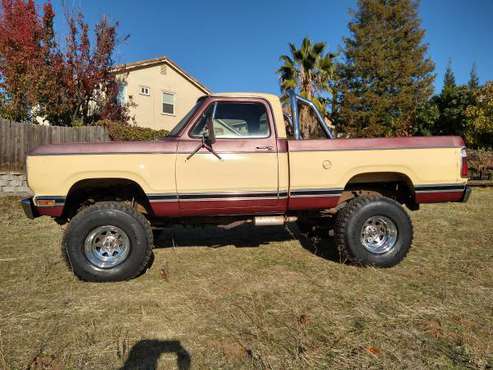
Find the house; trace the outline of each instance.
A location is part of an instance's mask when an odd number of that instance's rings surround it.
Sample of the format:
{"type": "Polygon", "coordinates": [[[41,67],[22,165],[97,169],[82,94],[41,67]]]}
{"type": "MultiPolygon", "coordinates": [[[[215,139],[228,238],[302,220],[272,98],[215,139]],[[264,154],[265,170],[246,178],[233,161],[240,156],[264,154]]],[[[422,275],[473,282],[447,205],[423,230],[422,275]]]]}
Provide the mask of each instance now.
{"type": "Polygon", "coordinates": [[[211,93],[209,89],[167,57],[161,57],[117,66],[113,70],[120,82],[120,89],[119,96],[122,103],[130,103],[130,116],[134,118],[137,126],[171,130],[176,124],[195,104],[198,98],[211,93]]]}

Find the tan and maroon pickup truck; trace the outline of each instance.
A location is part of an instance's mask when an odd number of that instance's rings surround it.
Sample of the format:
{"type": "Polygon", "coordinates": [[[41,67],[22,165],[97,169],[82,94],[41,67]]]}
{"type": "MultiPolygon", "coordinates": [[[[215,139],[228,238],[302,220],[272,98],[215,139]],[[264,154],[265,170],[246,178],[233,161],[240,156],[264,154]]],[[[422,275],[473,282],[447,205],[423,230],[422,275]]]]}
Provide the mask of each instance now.
{"type": "Polygon", "coordinates": [[[365,139],[336,139],[312,103],[303,98],[290,93],[290,114],[285,114],[278,96],[252,93],[204,96],[164,139],[152,142],[118,142],[94,144],[66,144],[41,146],[31,152],[27,160],[28,183],[35,195],[21,202],[28,217],[51,216],[61,223],[69,222],[63,241],[64,251],[75,274],[86,281],[117,281],[135,277],[145,269],[152,253],[153,229],[167,224],[188,223],[236,224],[247,221],[255,225],[277,225],[297,221],[301,229],[327,223],[333,231],[337,246],[346,259],[357,264],[384,267],[394,266],[405,257],[412,243],[412,225],[403,205],[414,211],[423,203],[467,201],[470,191],[466,186],[467,167],[464,143],[460,137],[413,137],[365,139]],[[299,114],[302,105],[312,110],[326,138],[321,139],[303,138],[299,114]]]}

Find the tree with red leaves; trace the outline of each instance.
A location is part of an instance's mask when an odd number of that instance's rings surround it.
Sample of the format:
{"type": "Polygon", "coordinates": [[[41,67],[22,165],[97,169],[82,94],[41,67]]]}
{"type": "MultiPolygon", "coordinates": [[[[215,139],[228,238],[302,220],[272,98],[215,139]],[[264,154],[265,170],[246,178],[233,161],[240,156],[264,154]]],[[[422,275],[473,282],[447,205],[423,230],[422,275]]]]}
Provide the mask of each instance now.
{"type": "Polygon", "coordinates": [[[44,3],[42,17],[38,12],[33,0],[1,0],[0,19],[0,113],[8,118],[19,121],[33,120],[38,116],[55,125],[89,125],[101,119],[117,120],[124,122],[128,121],[128,107],[118,104],[118,83],[111,70],[113,64],[112,55],[116,45],[118,24],[112,24],[104,17],[95,27],[95,46],[90,46],[89,27],[81,13],[76,16],[68,16],[69,31],[66,40],[66,51],[62,52],[55,40],[54,21],[55,13],[50,2],[44,3]]]}
{"type": "Polygon", "coordinates": [[[34,103],[31,87],[31,77],[34,71],[33,61],[39,60],[42,30],[33,0],[26,2],[22,0],[2,0],[0,14],[0,92],[2,92],[2,111],[8,118],[16,120],[25,120],[29,118],[30,110],[34,103]]]}

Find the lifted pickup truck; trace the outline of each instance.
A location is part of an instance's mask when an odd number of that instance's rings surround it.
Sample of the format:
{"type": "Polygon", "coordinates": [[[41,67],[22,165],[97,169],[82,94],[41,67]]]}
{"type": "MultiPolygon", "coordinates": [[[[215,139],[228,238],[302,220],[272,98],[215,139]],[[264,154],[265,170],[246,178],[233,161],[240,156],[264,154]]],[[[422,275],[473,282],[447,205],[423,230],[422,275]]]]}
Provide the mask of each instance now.
{"type": "Polygon", "coordinates": [[[277,225],[297,221],[301,229],[318,225],[329,225],[334,231],[337,246],[346,259],[356,264],[389,267],[401,262],[412,243],[412,224],[402,204],[415,211],[421,203],[466,201],[470,192],[466,186],[467,166],[464,142],[460,137],[415,137],[360,139],[336,139],[312,102],[290,93],[290,115],[284,113],[279,98],[273,95],[252,93],[229,93],[202,97],[166,138],[152,142],[120,142],[93,144],[66,144],[41,146],[31,152],[27,160],[28,183],[36,195],[22,201],[26,215],[31,218],[43,215],[54,217],[59,223],[69,222],[62,241],[65,254],[75,274],[85,281],[115,281],[133,278],[145,269],[152,253],[153,241],[152,227],[178,223],[195,224],[199,223],[232,224],[250,222],[255,225],[277,225]],[[299,115],[302,105],[312,110],[327,138],[310,140],[301,136],[299,115]]]}

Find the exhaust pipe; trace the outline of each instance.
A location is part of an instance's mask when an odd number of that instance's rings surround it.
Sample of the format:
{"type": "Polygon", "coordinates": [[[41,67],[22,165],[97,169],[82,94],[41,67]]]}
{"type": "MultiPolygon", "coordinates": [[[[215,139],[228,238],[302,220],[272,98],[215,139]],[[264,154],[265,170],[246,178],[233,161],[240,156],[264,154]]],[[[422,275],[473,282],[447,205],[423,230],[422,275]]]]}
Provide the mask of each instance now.
{"type": "Polygon", "coordinates": [[[275,215],[277,216],[260,216],[254,217],[253,222],[255,226],[276,226],[283,225],[287,223],[294,222],[297,220],[297,216],[296,216],[275,215]]]}

